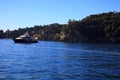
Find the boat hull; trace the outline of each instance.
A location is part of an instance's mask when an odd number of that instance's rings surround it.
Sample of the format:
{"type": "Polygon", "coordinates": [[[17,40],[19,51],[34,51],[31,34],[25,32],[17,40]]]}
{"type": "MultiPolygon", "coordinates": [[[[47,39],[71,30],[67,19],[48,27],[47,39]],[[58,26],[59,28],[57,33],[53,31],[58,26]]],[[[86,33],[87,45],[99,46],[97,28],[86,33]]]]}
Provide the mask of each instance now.
{"type": "Polygon", "coordinates": [[[12,40],[16,43],[38,43],[38,41],[36,40],[32,40],[20,39],[14,39],[12,40]]]}

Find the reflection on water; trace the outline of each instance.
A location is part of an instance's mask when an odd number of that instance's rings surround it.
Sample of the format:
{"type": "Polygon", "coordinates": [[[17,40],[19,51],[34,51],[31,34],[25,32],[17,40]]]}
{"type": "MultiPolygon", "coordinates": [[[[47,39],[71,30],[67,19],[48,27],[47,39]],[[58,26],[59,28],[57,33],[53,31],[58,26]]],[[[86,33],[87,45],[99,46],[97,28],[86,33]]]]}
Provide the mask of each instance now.
{"type": "Polygon", "coordinates": [[[11,40],[0,40],[0,80],[120,80],[120,45],[114,44],[86,44],[88,43],[81,44],[83,43],[77,44],[68,43],[56,42],[50,42],[40,41],[39,43],[31,44],[16,44],[11,40]]]}

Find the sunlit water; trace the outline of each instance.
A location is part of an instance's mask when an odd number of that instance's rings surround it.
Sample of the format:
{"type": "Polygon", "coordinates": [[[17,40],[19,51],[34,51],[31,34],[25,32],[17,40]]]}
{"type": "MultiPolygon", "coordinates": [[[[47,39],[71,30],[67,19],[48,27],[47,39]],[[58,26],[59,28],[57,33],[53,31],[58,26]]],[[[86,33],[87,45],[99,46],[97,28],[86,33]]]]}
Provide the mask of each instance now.
{"type": "Polygon", "coordinates": [[[80,44],[71,43],[55,42],[39,41],[39,43],[29,44],[19,44],[15,43],[11,40],[0,40],[0,80],[120,80],[120,45],[118,44],[98,44],[78,43],[80,44]]]}

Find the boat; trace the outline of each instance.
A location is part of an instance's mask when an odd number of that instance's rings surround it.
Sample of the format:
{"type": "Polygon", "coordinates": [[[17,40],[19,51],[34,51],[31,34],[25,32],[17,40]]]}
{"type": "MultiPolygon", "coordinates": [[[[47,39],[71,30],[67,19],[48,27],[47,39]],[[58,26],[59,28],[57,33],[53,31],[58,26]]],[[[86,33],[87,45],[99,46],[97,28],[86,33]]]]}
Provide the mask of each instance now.
{"type": "Polygon", "coordinates": [[[38,40],[33,38],[32,35],[31,37],[27,31],[25,34],[20,36],[16,38],[13,38],[13,41],[16,43],[38,43],[38,40]]]}

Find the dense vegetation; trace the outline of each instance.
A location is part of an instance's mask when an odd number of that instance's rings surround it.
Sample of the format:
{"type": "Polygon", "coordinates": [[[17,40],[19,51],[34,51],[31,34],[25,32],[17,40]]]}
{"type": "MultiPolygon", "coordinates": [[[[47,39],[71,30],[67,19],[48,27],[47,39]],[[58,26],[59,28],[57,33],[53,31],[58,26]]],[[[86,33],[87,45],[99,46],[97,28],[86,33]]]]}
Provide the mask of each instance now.
{"type": "Polygon", "coordinates": [[[88,16],[85,18],[81,20],[77,21],[73,20],[69,20],[67,24],[60,24],[56,23],[48,25],[40,26],[42,25],[35,25],[34,27],[20,28],[17,30],[10,31],[6,31],[5,34],[1,29],[0,32],[0,38],[13,38],[17,37],[22,34],[26,32],[27,31],[33,36],[35,37],[36,36],[41,40],[47,40],[56,41],[73,42],[113,42],[120,43],[120,12],[110,12],[108,13],[96,14],[88,16]]]}

